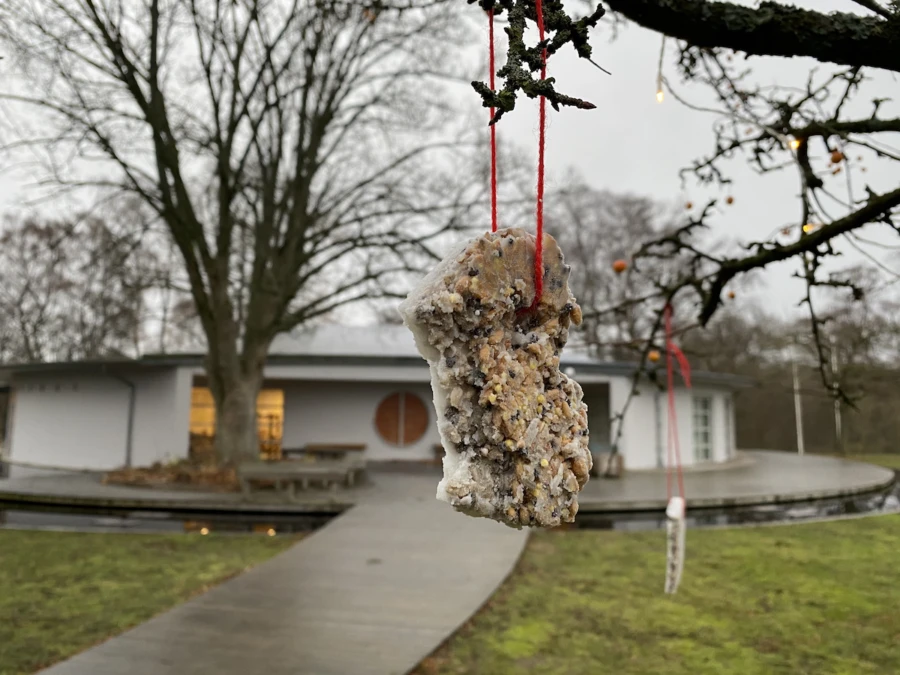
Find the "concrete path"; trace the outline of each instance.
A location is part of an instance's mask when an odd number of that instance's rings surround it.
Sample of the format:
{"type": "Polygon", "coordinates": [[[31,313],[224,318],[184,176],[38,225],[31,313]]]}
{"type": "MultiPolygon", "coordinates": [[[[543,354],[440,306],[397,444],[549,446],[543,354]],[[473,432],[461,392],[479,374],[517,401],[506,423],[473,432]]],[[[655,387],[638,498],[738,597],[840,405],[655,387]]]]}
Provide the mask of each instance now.
{"type": "Polygon", "coordinates": [[[236,578],[119,636],[42,672],[47,675],[403,675],[411,669],[480,608],[510,572],[520,555],[528,535],[490,521],[466,517],[434,499],[435,482],[431,476],[381,476],[376,490],[370,490],[366,500],[286,552],[236,578]]]}

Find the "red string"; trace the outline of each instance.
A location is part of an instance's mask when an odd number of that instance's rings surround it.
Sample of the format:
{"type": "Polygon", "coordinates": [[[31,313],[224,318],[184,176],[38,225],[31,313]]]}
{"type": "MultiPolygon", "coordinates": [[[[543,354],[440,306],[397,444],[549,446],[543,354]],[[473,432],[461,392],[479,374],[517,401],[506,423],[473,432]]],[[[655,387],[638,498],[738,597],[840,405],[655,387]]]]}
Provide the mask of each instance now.
{"type": "Polygon", "coordinates": [[[676,472],[680,497],[685,498],[685,494],[680,453],[680,445],[677,424],[674,383],[674,361],[678,361],[680,372],[687,388],[691,389],[690,367],[686,357],[673,340],[672,317],[672,310],[671,305],[667,304],[664,309],[666,350],[667,356],[668,418],[667,469],[667,494],[670,501],[673,495],[673,470],[676,472]]]}
{"type": "MultiPolygon", "coordinates": [[[[491,122],[490,127],[491,169],[491,231],[496,232],[498,228],[497,201],[497,161],[496,138],[496,125],[492,123],[495,112],[493,105],[490,109],[491,122]]],[[[495,60],[494,37],[494,12],[492,8],[488,13],[489,23],[489,62],[490,72],[489,79],[491,91],[495,91],[495,60]]]]}
{"type": "MultiPolygon", "coordinates": [[[[534,263],[535,289],[535,297],[533,307],[537,306],[542,296],[543,286],[543,264],[542,259],[543,237],[543,207],[544,185],[545,139],[546,115],[546,99],[540,95],[539,102],[539,137],[538,160],[536,223],[536,243],[534,263]]],[[[536,0],[535,5],[539,39],[542,43],[545,38],[544,19],[542,5],[542,0],[536,0]]],[[[547,50],[544,46],[542,53],[541,80],[546,80],[546,72],[547,50]]]]}

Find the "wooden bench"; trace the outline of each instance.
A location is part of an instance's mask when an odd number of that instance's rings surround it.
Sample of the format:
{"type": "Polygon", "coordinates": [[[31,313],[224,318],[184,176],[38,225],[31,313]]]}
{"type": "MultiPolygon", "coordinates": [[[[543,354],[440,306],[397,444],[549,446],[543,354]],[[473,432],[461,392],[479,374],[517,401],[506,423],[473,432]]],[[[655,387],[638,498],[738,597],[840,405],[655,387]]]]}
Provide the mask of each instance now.
{"type": "Polygon", "coordinates": [[[272,461],[248,462],[239,465],[237,471],[241,491],[245,496],[250,494],[253,483],[261,481],[274,482],[277,491],[286,490],[289,499],[293,501],[296,497],[296,485],[300,485],[301,489],[308,489],[310,484],[318,483],[333,490],[340,484],[352,486],[365,468],[365,464],[359,461],[345,460],[320,463],[315,463],[272,461]]]}
{"type": "Polygon", "coordinates": [[[332,460],[342,460],[348,458],[348,455],[353,455],[360,454],[368,447],[364,444],[346,444],[336,443],[334,444],[306,444],[302,448],[286,449],[282,449],[282,455],[286,457],[295,457],[332,460]]]}

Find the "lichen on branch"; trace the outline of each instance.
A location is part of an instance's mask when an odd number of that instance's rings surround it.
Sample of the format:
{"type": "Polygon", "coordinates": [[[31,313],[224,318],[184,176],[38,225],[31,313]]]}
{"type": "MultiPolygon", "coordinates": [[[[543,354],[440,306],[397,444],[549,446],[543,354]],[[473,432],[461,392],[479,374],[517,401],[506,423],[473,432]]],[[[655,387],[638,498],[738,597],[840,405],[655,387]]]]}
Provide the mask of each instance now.
{"type": "Polygon", "coordinates": [[[594,27],[605,14],[605,9],[599,4],[591,14],[576,20],[569,16],[560,0],[542,0],[545,32],[545,39],[530,47],[526,44],[524,34],[529,21],[537,24],[536,0],[468,0],[470,4],[477,3],[485,12],[493,12],[495,17],[506,14],[508,21],[505,31],[509,39],[506,64],[496,73],[504,82],[502,88],[494,92],[485,82],[475,81],[471,84],[482,98],[484,107],[495,108],[495,113],[490,123],[495,124],[504,114],[513,110],[520,92],[532,99],[543,95],[557,111],[561,105],[585,109],[594,109],[595,105],[587,101],[556,91],[554,77],[543,79],[532,74],[541,71],[542,51],[545,47],[548,57],[570,43],[580,57],[591,60],[592,50],[589,40],[589,29],[594,27]]]}

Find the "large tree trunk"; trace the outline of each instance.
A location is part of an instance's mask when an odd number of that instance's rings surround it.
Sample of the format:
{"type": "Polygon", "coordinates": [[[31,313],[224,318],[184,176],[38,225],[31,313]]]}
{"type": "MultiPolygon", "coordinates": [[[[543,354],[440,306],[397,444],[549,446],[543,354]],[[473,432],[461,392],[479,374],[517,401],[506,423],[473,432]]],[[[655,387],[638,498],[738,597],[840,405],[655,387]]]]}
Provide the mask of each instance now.
{"type": "Polygon", "coordinates": [[[260,451],[256,413],[257,400],[263,381],[263,371],[269,344],[264,340],[252,346],[246,346],[242,353],[238,353],[237,342],[233,336],[233,324],[229,324],[218,331],[218,339],[207,356],[206,367],[210,388],[215,404],[216,419],[215,442],[217,459],[221,462],[235,464],[242,460],[259,459],[260,451]]]}
{"type": "Polygon", "coordinates": [[[257,399],[262,379],[261,374],[246,373],[236,378],[228,378],[228,383],[218,395],[214,394],[216,409],[216,422],[215,439],[216,453],[220,462],[237,464],[240,460],[259,459],[260,451],[256,414],[257,399]]]}

